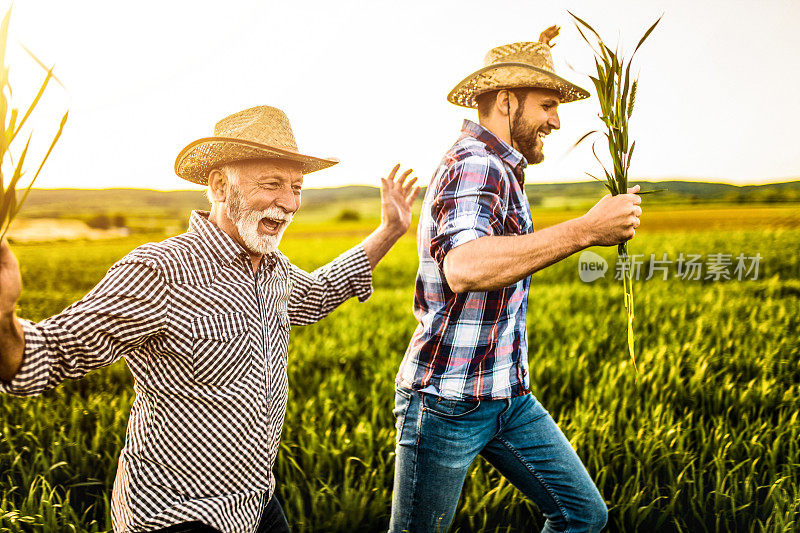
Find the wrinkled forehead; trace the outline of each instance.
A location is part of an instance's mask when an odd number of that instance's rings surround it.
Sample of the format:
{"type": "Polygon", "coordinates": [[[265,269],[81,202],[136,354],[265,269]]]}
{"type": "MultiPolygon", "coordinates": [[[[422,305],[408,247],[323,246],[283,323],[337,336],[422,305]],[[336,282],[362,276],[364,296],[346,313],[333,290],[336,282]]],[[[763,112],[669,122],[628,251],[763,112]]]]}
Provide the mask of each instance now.
{"type": "Polygon", "coordinates": [[[248,180],[252,181],[269,177],[276,177],[292,181],[302,181],[303,177],[302,169],[302,165],[298,162],[282,159],[268,158],[262,159],[253,159],[237,161],[228,164],[236,169],[241,180],[248,180]]]}

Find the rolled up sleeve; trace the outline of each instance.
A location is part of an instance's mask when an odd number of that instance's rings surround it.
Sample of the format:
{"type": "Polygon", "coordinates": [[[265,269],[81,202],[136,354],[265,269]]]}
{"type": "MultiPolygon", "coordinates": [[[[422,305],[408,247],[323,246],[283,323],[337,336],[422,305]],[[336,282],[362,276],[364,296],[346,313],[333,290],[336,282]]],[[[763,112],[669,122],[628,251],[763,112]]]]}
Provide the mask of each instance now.
{"type": "Polygon", "coordinates": [[[372,271],[366,254],[362,246],[358,245],[344,253],[331,262],[311,273],[307,273],[294,265],[290,266],[291,293],[289,298],[288,311],[292,325],[307,325],[324,318],[345,301],[355,295],[362,303],[372,295],[372,271]]]}
{"type": "Polygon", "coordinates": [[[443,269],[444,258],[453,248],[481,237],[502,234],[507,211],[508,189],[503,179],[503,169],[497,167],[491,157],[470,156],[448,167],[445,174],[440,181],[441,185],[433,205],[436,228],[436,235],[431,239],[430,253],[441,269],[443,269]]]}

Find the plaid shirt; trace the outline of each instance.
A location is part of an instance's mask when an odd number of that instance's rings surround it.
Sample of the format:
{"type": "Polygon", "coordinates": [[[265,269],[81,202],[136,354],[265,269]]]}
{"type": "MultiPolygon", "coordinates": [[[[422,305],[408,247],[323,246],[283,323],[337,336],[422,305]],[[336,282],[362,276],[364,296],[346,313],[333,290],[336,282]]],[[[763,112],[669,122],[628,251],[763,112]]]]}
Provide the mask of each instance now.
{"type": "Polygon", "coordinates": [[[423,204],[417,238],[419,262],[413,311],[419,323],[411,340],[397,376],[398,385],[457,399],[493,399],[517,396],[528,391],[526,316],[529,277],[500,290],[456,294],[449,287],[443,273],[444,256],[454,247],[485,236],[516,235],[531,233],[533,229],[529,204],[523,189],[523,171],[527,163],[520,153],[480,125],[465,119],[460,137],[444,157],[429,186],[423,204]]]}
{"type": "Polygon", "coordinates": [[[227,533],[253,532],[257,526],[261,511],[276,488],[272,468],[278,449],[287,398],[287,353],[290,325],[306,325],[321,319],[353,295],[364,301],[371,295],[371,272],[364,248],[356,247],[310,275],[294,266],[279,252],[264,258],[255,274],[247,252],[199,212],[193,212],[188,232],[160,243],[142,245],[113,266],[103,280],[81,300],[55,316],[36,324],[24,320],[25,348],[22,366],[11,384],[0,382],[0,391],[20,395],[38,394],[69,378],[73,379],[125,357],[134,379],[135,399],[131,409],[125,444],[121,452],[112,497],[112,520],[116,532],[141,532],[197,519],[227,533]]]}

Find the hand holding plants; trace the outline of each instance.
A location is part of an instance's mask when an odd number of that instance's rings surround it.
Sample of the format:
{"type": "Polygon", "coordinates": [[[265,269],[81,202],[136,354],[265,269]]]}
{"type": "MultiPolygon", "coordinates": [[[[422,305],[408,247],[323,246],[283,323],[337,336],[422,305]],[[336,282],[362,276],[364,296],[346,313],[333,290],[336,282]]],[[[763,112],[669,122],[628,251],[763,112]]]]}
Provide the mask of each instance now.
{"type": "Polygon", "coordinates": [[[636,194],[641,188],[637,185],[628,189],[628,194],[613,195],[609,194],[605,196],[582,217],[586,221],[591,245],[604,246],[617,245],[630,239],[635,235],[635,230],[640,224],[639,218],[642,214],[641,197],[636,194]]]}
{"type": "MultiPolygon", "coordinates": [[[[618,49],[614,50],[607,46],[595,29],[582,19],[570,13],[581,36],[591,48],[595,57],[596,73],[589,76],[595,87],[600,105],[599,117],[603,124],[602,129],[589,132],[579,139],[575,145],[596,134],[605,136],[612,165],[610,171],[601,161],[592,144],[592,152],[600,164],[604,173],[605,179],[590,176],[602,182],[613,196],[624,195],[624,191],[628,190],[628,173],[636,142],[629,142],[629,121],[633,112],[639,80],[630,74],[633,58],[638,50],[655,28],[661,19],[656,20],[642,36],[630,57],[626,59],[618,49]]],[[[633,322],[634,315],[633,280],[628,258],[627,243],[623,241],[618,246],[618,255],[623,265],[622,276],[627,323],[627,337],[629,354],[636,369],[634,345],[633,322]]],[[[625,215],[637,220],[630,220],[632,227],[639,220],[634,209],[625,215]]],[[[628,229],[628,240],[635,234],[635,226],[628,229]]],[[[654,191],[646,191],[641,194],[654,191]]]]}

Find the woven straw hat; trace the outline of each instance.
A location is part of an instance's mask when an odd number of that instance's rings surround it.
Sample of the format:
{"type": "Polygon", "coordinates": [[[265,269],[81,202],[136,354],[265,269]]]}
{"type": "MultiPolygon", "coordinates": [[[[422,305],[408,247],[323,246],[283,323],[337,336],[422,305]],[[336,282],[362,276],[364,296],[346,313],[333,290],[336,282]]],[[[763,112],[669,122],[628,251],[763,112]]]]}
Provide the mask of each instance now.
{"type": "Polygon", "coordinates": [[[335,159],[314,157],[299,153],[288,118],[281,110],[268,106],[257,106],[234,114],[224,118],[215,125],[214,136],[199,139],[191,143],[182,150],[176,158],[175,171],[179,177],[202,185],[206,185],[209,171],[226,163],[249,159],[274,158],[300,162],[304,174],[327,168],[339,162],[335,159]]]}
{"type": "Polygon", "coordinates": [[[590,93],[555,74],[550,48],[547,44],[540,42],[519,42],[504,45],[491,49],[487,54],[484,61],[484,67],[469,75],[455,86],[447,96],[447,100],[456,105],[472,108],[477,108],[476,96],[486,92],[502,89],[517,88],[544,88],[556,90],[561,94],[562,103],[588,98],[590,93]]]}

